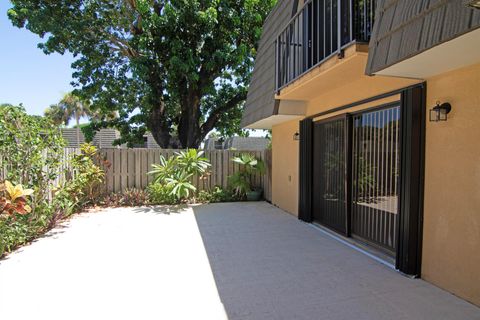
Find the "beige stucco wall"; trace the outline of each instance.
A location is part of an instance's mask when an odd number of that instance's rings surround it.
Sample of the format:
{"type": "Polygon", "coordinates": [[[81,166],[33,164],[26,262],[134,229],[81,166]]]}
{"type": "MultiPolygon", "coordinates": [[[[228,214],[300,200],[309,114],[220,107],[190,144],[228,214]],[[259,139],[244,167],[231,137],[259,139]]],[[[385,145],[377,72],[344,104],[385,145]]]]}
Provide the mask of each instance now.
{"type": "MultiPolygon", "coordinates": [[[[308,96],[315,97],[306,101],[307,105],[307,115],[311,115],[354,102],[405,87],[422,81],[409,79],[397,79],[389,77],[370,77],[363,74],[366,63],[366,55],[359,54],[349,61],[341,62],[348,64],[353,71],[349,76],[348,84],[334,89],[323,87],[325,81],[321,76],[314,79],[307,77],[304,86],[299,89],[308,96]]],[[[272,203],[290,213],[298,216],[298,179],[299,141],[293,141],[293,134],[299,130],[299,120],[293,120],[272,127],[272,151],[273,155],[272,174],[272,203]]],[[[351,112],[379,105],[400,99],[398,95],[352,108],[348,110],[351,112]]],[[[345,73],[335,67],[324,73],[325,77],[331,78],[345,79],[345,73]]],[[[291,95],[291,90],[287,90],[286,94],[291,95]]],[[[295,87],[301,86],[298,80],[295,87]]],[[[333,113],[326,117],[337,115],[333,113]]]]}
{"type": "Polygon", "coordinates": [[[427,82],[427,107],[433,107],[436,101],[451,103],[452,109],[447,122],[426,123],[426,149],[423,250],[422,277],[427,280],[480,306],[480,123],[480,64],[431,78],[427,82]]]}
{"type": "MultiPolygon", "coordinates": [[[[453,108],[448,121],[439,123],[426,122],[426,154],[424,222],[422,269],[422,277],[428,281],[453,293],[475,304],[480,305],[480,105],[480,64],[437,76],[427,80],[427,108],[432,108],[437,100],[451,103],[453,108]]],[[[298,141],[293,140],[293,135],[298,129],[298,119],[273,127],[272,143],[273,149],[273,203],[296,216],[298,203],[298,141]]],[[[353,102],[420,82],[419,80],[400,79],[376,76],[372,77],[357,75],[345,86],[321,90],[311,81],[308,88],[300,88],[309,95],[315,97],[308,100],[307,115],[311,115],[353,102]]],[[[366,108],[400,98],[396,96],[388,99],[367,104],[349,110],[350,112],[366,108]]],[[[329,76],[341,76],[330,73],[329,76]]]]}
{"type": "Polygon", "coordinates": [[[299,146],[299,141],[293,139],[294,134],[299,131],[299,124],[298,119],[272,127],[272,203],[277,206],[294,215],[298,215],[298,196],[299,146]]]}

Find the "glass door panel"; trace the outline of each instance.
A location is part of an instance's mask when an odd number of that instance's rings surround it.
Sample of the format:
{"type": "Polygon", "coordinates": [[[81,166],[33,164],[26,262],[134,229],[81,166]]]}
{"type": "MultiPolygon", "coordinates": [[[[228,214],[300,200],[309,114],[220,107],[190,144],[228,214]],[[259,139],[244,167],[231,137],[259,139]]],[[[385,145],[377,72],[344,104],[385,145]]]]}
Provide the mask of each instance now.
{"type": "Polygon", "coordinates": [[[312,207],[314,220],[319,223],[344,234],[346,233],[346,211],[345,188],[345,174],[346,162],[345,147],[346,139],[345,134],[346,124],[346,120],[343,116],[342,118],[333,120],[318,122],[314,124],[313,172],[313,186],[312,207]]]}
{"type": "Polygon", "coordinates": [[[400,151],[400,106],[394,106],[380,110],[364,113],[354,116],[353,121],[352,188],[352,209],[351,232],[352,236],[382,249],[388,253],[394,256],[396,246],[399,185],[400,151]]]}

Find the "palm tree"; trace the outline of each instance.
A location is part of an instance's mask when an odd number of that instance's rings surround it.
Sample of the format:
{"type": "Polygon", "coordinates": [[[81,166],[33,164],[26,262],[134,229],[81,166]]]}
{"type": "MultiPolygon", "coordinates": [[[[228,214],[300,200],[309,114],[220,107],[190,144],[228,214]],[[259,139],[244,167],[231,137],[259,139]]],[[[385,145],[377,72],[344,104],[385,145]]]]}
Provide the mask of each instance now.
{"type": "Polygon", "coordinates": [[[59,125],[61,124],[68,125],[71,120],[75,118],[76,124],[77,144],[80,140],[80,118],[85,117],[91,117],[92,113],[90,109],[91,103],[87,100],[82,99],[72,93],[66,93],[59,103],[55,105],[51,105],[45,112],[45,116],[50,118],[55,123],[59,125]]]}
{"type": "Polygon", "coordinates": [[[49,118],[57,125],[63,125],[67,126],[72,119],[75,119],[76,123],[77,144],[80,140],[80,127],[79,122],[81,117],[87,117],[95,122],[100,122],[106,119],[111,120],[118,118],[118,113],[114,111],[107,114],[105,114],[92,110],[90,101],[81,98],[71,93],[67,93],[58,104],[52,105],[46,109],[44,113],[45,117],[49,118]]]}

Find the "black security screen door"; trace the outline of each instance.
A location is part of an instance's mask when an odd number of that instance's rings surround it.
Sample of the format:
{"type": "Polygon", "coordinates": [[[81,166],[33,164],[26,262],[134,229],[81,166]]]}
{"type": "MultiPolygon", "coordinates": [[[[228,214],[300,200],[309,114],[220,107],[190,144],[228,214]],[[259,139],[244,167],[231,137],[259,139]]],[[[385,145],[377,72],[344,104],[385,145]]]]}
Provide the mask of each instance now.
{"type": "Polygon", "coordinates": [[[336,108],[334,112],[346,110],[388,97],[399,96],[401,101],[316,122],[315,119],[326,116],[333,111],[322,112],[306,118],[300,122],[299,219],[307,222],[316,222],[347,236],[375,247],[395,257],[396,268],[408,275],[420,275],[422,247],[423,195],[424,169],[426,90],[425,83],[417,85],[336,108]]]}
{"type": "Polygon", "coordinates": [[[399,192],[400,150],[400,106],[393,106],[382,109],[353,116],[352,204],[352,228],[351,233],[353,237],[358,238],[383,250],[390,254],[395,255],[397,233],[399,192]]]}
{"type": "Polygon", "coordinates": [[[313,123],[312,213],[314,221],[338,232],[369,244],[393,256],[396,248],[400,160],[400,105],[396,104],[351,115],[345,115],[313,123]]]}
{"type": "Polygon", "coordinates": [[[346,118],[342,117],[322,122],[315,122],[313,130],[313,161],[312,202],[313,220],[317,222],[341,233],[346,233],[346,216],[345,179],[346,158],[345,154],[346,134],[346,118]]]}

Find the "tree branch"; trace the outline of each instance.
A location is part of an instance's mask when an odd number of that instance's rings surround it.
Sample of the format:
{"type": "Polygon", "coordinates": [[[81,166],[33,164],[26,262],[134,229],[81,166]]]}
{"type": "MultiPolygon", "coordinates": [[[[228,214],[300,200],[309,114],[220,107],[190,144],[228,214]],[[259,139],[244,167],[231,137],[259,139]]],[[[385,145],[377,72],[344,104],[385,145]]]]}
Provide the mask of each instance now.
{"type": "Polygon", "coordinates": [[[226,104],[219,108],[212,111],[208,118],[205,122],[201,127],[201,131],[202,135],[205,135],[213,129],[222,114],[233,108],[241,102],[245,100],[247,96],[247,92],[242,90],[243,91],[239,92],[229,100],[226,104]]]}

